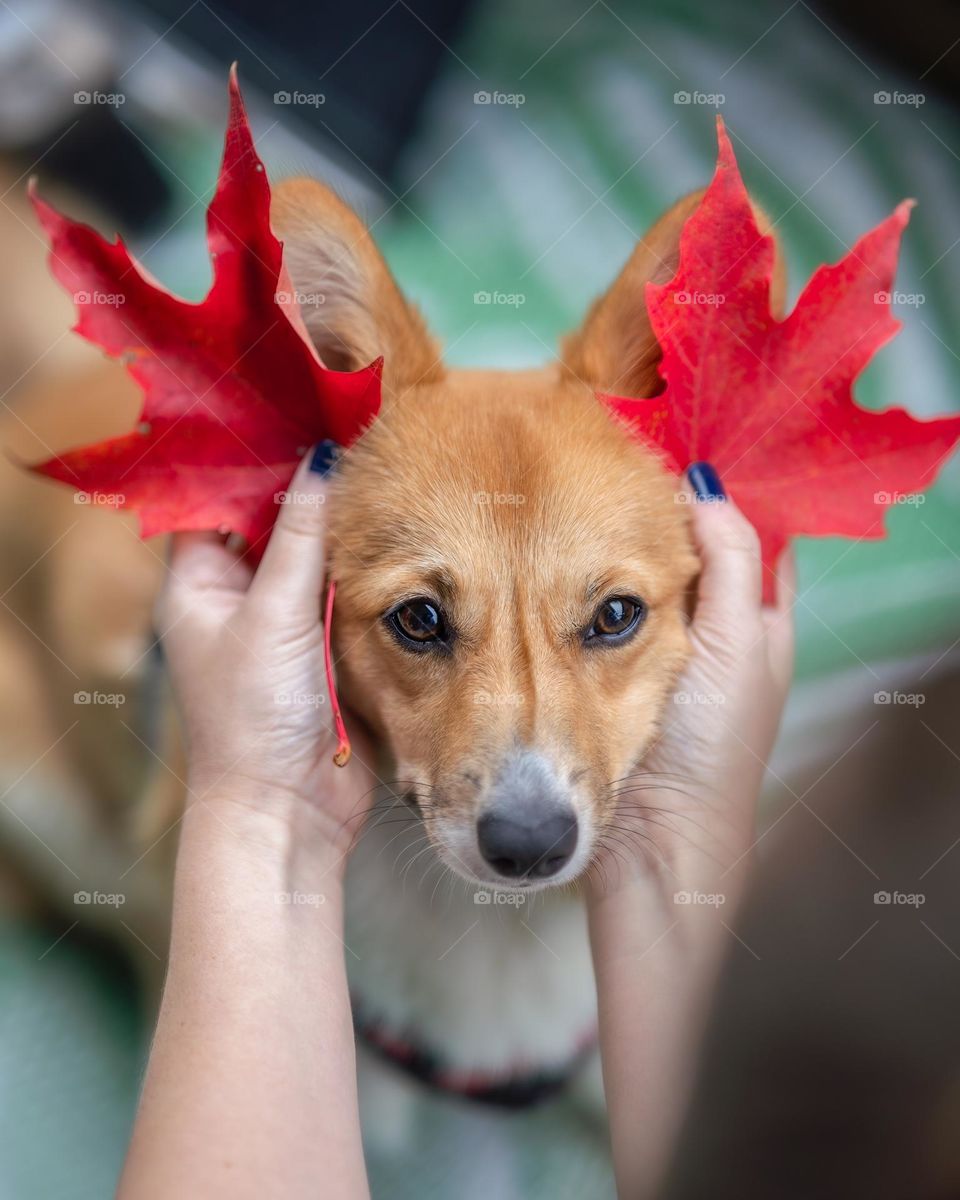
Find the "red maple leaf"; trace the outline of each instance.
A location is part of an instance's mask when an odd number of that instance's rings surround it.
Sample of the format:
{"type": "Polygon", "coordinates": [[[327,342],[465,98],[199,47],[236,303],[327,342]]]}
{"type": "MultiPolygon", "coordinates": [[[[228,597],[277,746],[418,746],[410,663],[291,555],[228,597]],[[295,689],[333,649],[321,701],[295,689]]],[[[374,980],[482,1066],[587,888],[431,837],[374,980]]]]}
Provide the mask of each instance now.
{"type": "Polygon", "coordinates": [[[75,331],[123,362],[145,393],[139,426],[132,433],[59,455],[32,468],[112,505],[138,510],[142,537],[168,531],[222,529],[246,536],[254,558],[259,557],[277,513],[277,494],[285,490],[300,458],[313,443],[328,438],[347,447],[377,415],[380,403],[380,360],[354,373],[326,370],[309,341],[282,263],[282,246],[269,227],[270,187],[262,164],[255,151],[234,69],[229,79],[230,113],[218,186],[207,212],[207,240],[213,264],[213,284],[200,304],[184,302],[155,283],[131,257],[120,239],[111,244],[90,228],[62,216],[30,190],[33,204],[51,245],[50,269],[74,300],[78,315],[75,331]]]}
{"type": "Polygon", "coordinates": [[[839,535],[865,539],[882,537],[885,509],[899,498],[929,486],[960,437],[960,415],[920,422],[899,407],[875,413],[856,406],[851,385],[877,349],[901,328],[890,312],[890,295],[901,234],[913,203],[902,202],[891,216],[862,238],[838,264],[817,268],[789,316],[779,321],[770,312],[770,291],[774,258],[773,240],[759,232],[722,120],[718,120],[719,155],[714,179],[682,231],[678,271],[667,285],[647,285],[646,298],[653,330],[663,351],[660,371],[667,388],[646,400],[601,395],[600,400],[678,473],[699,460],[714,464],[728,491],[760,534],[764,567],[764,599],[774,599],[776,561],[793,534],[839,535]]]}

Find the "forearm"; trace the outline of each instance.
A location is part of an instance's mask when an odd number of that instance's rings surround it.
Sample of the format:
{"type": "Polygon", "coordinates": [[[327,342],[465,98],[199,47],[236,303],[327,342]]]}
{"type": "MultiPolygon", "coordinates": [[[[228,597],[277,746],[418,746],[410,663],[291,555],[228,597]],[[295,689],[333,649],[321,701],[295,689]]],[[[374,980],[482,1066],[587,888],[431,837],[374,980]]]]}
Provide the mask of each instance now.
{"type": "Polygon", "coordinates": [[[588,909],[598,999],[602,1063],[618,1194],[631,1200],[657,1196],[687,1100],[696,1055],[714,980],[729,936],[726,929],[736,898],[732,879],[728,896],[718,887],[715,872],[679,870],[664,878],[641,866],[635,877],[614,891],[590,898],[588,909]],[[682,893],[692,902],[676,901],[682,893]]]}
{"type": "Polygon", "coordinates": [[[288,1197],[324,1195],[349,1200],[368,1195],[359,1134],[353,1037],[342,940],[342,888],[339,871],[326,858],[304,861],[292,835],[287,845],[246,825],[207,807],[197,807],[185,818],[178,861],[169,972],[134,1134],[119,1193],[122,1198],[200,1196],[258,1197],[271,1193],[288,1197]]]}

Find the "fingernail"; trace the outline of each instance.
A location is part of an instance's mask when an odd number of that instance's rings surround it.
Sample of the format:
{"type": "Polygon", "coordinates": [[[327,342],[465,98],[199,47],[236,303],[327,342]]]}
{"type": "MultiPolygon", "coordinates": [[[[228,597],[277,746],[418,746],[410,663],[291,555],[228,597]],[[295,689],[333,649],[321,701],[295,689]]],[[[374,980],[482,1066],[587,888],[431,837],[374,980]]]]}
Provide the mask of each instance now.
{"type": "Polygon", "coordinates": [[[727,495],[716,470],[710,463],[701,461],[690,465],[686,473],[699,501],[725,500],[727,495]]]}
{"type": "Polygon", "coordinates": [[[340,457],[341,449],[337,443],[330,439],[324,439],[315,446],[309,465],[309,470],[322,476],[326,475],[334,469],[340,457]]]}

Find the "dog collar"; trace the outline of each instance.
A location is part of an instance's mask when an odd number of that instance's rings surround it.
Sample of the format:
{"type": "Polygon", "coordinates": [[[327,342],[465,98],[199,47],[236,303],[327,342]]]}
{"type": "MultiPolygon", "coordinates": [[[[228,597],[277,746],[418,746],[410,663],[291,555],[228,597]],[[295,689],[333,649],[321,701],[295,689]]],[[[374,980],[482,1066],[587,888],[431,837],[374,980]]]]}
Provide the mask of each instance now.
{"type": "Polygon", "coordinates": [[[450,1067],[442,1056],[411,1036],[398,1034],[388,1029],[383,1022],[366,1014],[362,1006],[354,999],[354,1025],[357,1036],[379,1058],[399,1068],[433,1090],[491,1106],[508,1109],[519,1109],[537,1105],[561,1094],[597,1046],[597,1031],[594,1025],[579,1037],[569,1060],[559,1066],[540,1067],[527,1061],[519,1061],[500,1071],[489,1072],[450,1067]]]}

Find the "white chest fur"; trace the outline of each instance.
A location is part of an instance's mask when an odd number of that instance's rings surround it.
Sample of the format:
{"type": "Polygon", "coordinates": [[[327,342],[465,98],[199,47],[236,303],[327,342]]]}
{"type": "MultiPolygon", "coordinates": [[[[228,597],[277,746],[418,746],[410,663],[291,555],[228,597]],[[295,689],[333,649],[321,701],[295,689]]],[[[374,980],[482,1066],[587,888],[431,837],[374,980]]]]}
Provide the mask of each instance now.
{"type": "Polygon", "coordinates": [[[367,1016],[374,1017],[395,1035],[410,1038],[439,1055],[450,1068],[490,1073],[520,1067],[545,1068],[566,1066],[596,1020],[595,992],[583,904],[575,894],[548,891],[524,898],[478,890],[444,868],[427,844],[419,821],[404,819],[400,811],[369,826],[351,859],[346,888],[346,937],[349,981],[367,1016]]]}

